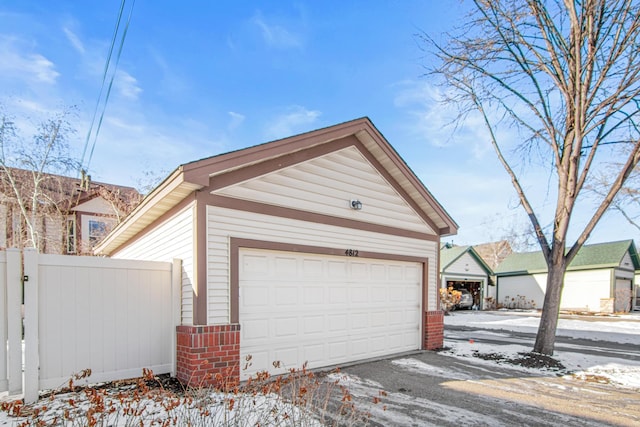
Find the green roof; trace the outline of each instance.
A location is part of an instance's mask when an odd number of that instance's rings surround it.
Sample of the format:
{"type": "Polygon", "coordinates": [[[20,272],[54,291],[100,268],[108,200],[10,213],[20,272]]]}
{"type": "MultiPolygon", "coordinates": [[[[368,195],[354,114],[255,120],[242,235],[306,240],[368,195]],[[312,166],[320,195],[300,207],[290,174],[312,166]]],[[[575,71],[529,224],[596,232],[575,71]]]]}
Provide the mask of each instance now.
{"type": "MultiPolygon", "coordinates": [[[[633,270],[640,269],[640,264],[635,246],[633,240],[623,240],[625,241],[612,242],[588,245],[583,246],[578,253],[569,266],[567,270],[595,269],[604,268],[612,268],[619,267],[626,253],[629,252],[633,262],[633,270]]],[[[518,273],[524,273],[528,274],[546,272],[547,266],[541,251],[536,252],[520,253],[514,253],[508,256],[495,270],[496,275],[512,275],[518,273]]]]}
{"type": "Polygon", "coordinates": [[[488,274],[492,274],[492,270],[473,248],[472,246],[454,246],[450,247],[443,247],[440,251],[440,271],[443,271],[452,264],[459,258],[468,252],[487,272],[488,274]]]}

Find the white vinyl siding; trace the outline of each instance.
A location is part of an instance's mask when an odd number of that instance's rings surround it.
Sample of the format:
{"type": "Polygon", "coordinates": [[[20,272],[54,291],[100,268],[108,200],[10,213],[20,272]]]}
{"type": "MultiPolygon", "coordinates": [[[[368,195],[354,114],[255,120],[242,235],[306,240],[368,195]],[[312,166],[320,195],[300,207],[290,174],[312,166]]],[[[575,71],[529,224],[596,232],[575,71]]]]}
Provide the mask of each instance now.
{"type": "Polygon", "coordinates": [[[187,207],[123,249],[113,254],[113,258],[150,260],[170,262],[174,259],[182,259],[182,324],[187,325],[193,324],[193,289],[195,277],[193,255],[195,250],[194,245],[194,205],[192,204],[187,207]]]}
{"type": "Polygon", "coordinates": [[[629,251],[627,251],[624,256],[620,265],[620,268],[626,270],[634,270],[634,265],[630,255],[629,251]]]}
{"type": "Polygon", "coordinates": [[[208,256],[208,324],[224,324],[229,322],[229,238],[232,237],[331,248],[356,249],[362,251],[417,257],[429,259],[428,268],[428,298],[429,306],[425,310],[436,310],[437,274],[435,269],[438,246],[437,242],[402,237],[284,218],[216,207],[207,206],[208,222],[207,228],[208,256]]]}
{"type": "Polygon", "coordinates": [[[458,277],[463,277],[486,278],[487,274],[483,267],[478,263],[476,259],[467,252],[446,268],[446,272],[449,273],[454,274],[458,277]]]}
{"type": "Polygon", "coordinates": [[[303,163],[270,173],[258,178],[217,190],[215,194],[311,212],[319,213],[336,217],[354,219],[365,222],[431,234],[435,233],[406,201],[367,160],[356,148],[350,147],[303,163]],[[356,198],[362,202],[362,210],[356,211],[349,208],[349,201],[356,198]]]}
{"type": "MultiPolygon", "coordinates": [[[[601,299],[611,298],[611,269],[602,269],[600,270],[568,271],[565,275],[564,287],[560,304],[560,309],[599,312],[601,307],[601,299]]],[[[499,303],[505,304],[507,299],[525,296],[527,300],[534,300],[536,308],[542,308],[546,287],[547,273],[539,273],[541,274],[501,277],[499,279],[499,303]]]]}
{"type": "Polygon", "coordinates": [[[529,275],[501,277],[498,280],[498,291],[497,303],[507,306],[518,300],[519,297],[524,297],[527,302],[535,304],[535,308],[541,309],[543,305],[546,286],[546,274],[537,274],[535,275],[529,275]]]}

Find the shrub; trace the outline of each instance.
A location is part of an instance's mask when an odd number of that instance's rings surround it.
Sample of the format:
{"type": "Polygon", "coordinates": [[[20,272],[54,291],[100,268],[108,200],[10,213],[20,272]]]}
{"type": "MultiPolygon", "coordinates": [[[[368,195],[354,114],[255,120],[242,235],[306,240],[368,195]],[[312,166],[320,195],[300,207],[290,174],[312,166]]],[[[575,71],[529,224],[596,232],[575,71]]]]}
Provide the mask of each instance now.
{"type": "Polygon", "coordinates": [[[440,294],[441,306],[444,312],[447,313],[453,310],[460,301],[461,296],[461,292],[453,289],[453,287],[446,288],[440,288],[440,294]]]}
{"type": "MultiPolygon", "coordinates": [[[[154,375],[150,370],[143,370],[143,377],[130,381],[113,383],[108,386],[76,387],[73,381],[90,375],[89,369],[73,377],[64,387],[45,395],[34,405],[24,405],[20,400],[0,403],[0,425],[3,411],[13,421],[13,425],[20,427],[70,426],[74,427],[139,426],[272,426],[287,427],[368,425],[370,414],[357,409],[347,386],[343,385],[337,375],[314,374],[304,366],[300,369],[291,369],[287,375],[272,376],[267,372],[259,372],[242,384],[219,377],[220,387],[198,388],[184,388],[173,381],[173,387],[166,387],[167,382],[154,375]]],[[[372,398],[373,403],[380,403],[383,392],[372,398]]]]}

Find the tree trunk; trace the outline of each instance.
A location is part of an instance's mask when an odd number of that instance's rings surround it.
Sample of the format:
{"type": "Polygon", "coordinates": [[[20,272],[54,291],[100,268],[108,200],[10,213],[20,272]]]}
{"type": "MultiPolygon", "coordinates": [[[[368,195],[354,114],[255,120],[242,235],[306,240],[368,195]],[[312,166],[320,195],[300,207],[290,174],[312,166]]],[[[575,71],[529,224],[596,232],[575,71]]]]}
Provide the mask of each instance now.
{"type": "Polygon", "coordinates": [[[563,258],[558,262],[553,259],[549,266],[548,271],[547,283],[540,323],[533,351],[539,353],[551,356],[553,354],[555,342],[557,325],[559,317],[560,303],[566,267],[563,258]]]}

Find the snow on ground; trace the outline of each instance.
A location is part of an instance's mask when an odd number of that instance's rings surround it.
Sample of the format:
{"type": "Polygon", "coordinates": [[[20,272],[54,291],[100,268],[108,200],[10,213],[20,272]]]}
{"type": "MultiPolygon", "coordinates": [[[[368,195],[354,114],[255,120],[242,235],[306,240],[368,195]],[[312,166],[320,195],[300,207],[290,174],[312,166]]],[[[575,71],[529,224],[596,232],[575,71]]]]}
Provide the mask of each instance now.
{"type": "MultiPolygon", "coordinates": [[[[640,314],[631,314],[615,318],[599,317],[575,319],[560,318],[558,325],[557,336],[607,341],[611,342],[635,344],[640,345],[640,314]]],[[[445,324],[456,326],[468,326],[471,321],[474,325],[481,325],[483,329],[505,330],[517,332],[536,333],[539,325],[540,319],[538,313],[533,311],[513,313],[495,312],[484,312],[476,311],[455,313],[445,317],[445,324]]]]}
{"type": "MultiPolygon", "coordinates": [[[[307,418],[285,402],[281,402],[277,396],[258,398],[251,396],[234,396],[232,404],[228,396],[208,396],[204,407],[186,399],[170,402],[153,399],[122,403],[117,395],[103,400],[107,408],[122,406],[146,410],[135,419],[147,421],[175,416],[181,419],[190,418],[196,425],[206,416],[208,421],[214,418],[224,425],[260,422],[261,425],[278,425],[277,419],[281,416],[306,418],[307,425],[318,425],[317,420],[307,418]],[[270,408],[263,415],[267,418],[257,419],[258,408],[270,408]]],[[[574,351],[556,351],[554,357],[566,367],[566,376],[579,381],[584,380],[606,382],[615,386],[640,390],[640,362],[617,358],[589,355],[583,353],[577,344],[574,351]]],[[[640,343],[640,315],[629,315],[624,320],[560,319],[558,335],[576,338],[583,338],[632,344],[629,352],[637,351],[640,343]]],[[[514,314],[506,313],[468,312],[445,316],[446,325],[466,326],[470,324],[494,331],[484,331],[483,336],[503,337],[507,335],[496,330],[536,333],[539,320],[535,312],[514,314]]],[[[498,362],[474,357],[474,353],[498,353],[504,357],[514,359],[531,351],[530,343],[515,339],[508,345],[485,344],[474,340],[445,340],[445,346],[449,349],[442,354],[471,361],[481,369],[491,370],[498,362]]],[[[385,406],[370,403],[367,408],[377,419],[386,420],[393,424],[411,425],[414,421],[402,413],[406,399],[416,399],[400,393],[390,393],[385,399],[385,406]]],[[[90,396],[64,394],[53,399],[41,401],[40,405],[48,406],[39,416],[50,421],[56,416],[64,419],[64,411],[69,409],[69,401],[73,399],[76,410],[89,406],[90,396]]],[[[448,379],[466,380],[465,374],[451,369],[446,366],[433,366],[410,357],[392,361],[403,368],[448,379]]],[[[367,394],[382,387],[378,384],[342,374],[340,378],[354,396],[367,394]]],[[[434,402],[416,402],[430,406],[432,420],[449,420],[450,410],[449,406],[434,407],[434,402]]],[[[109,425],[129,425],[133,421],[120,410],[116,411],[109,425]]],[[[16,425],[18,419],[8,416],[7,412],[0,410],[0,426],[16,425]]],[[[456,413],[465,420],[478,422],[476,413],[456,413]]],[[[502,367],[532,373],[533,369],[503,363],[502,367]]],[[[499,420],[489,417],[480,423],[487,425],[500,425],[499,420]]],[[[556,375],[556,373],[539,368],[540,376],[556,375]]],[[[563,348],[574,349],[569,345],[563,344],[563,348]]],[[[0,394],[0,406],[4,403],[0,394]]]]}
{"type": "MultiPolygon", "coordinates": [[[[563,344],[563,348],[575,349],[575,351],[556,350],[553,357],[564,365],[569,376],[578,379],[602,380],[616,386],[640,390],[640,362],[621,358],[599,356],[580,352],[580,346],[567,345],[563,344]]],[[[631,344],[630,350],[637,351],[640,347],[640,315],[632,314],[623,318],[596,320],[590,318],[572,319],[560,319],[558,327],[557,336],[631,344]]],[[[513,314],[478,312],[445,315],[445,325],[467,326],[471,324],[476,328],[536,333],[540,321],[535,312],[513,314]]],[[[485,344],[474,340],[464,341],[445,339],[445,347],[449,349],[441,354],[472,360],[480,365],[493,365],[497,362],[474,357],[474,353],[497,353],[509,359],[516,359],[523,353],[531,352],[531,345],[527,343],[505,345],[485,344]]],[[[508,366],[512,368],[531,372],[532,368],[513,365],[508,366]]],[[[396,362],[410,365],[414,362],[401,361],[396,362]]],[[[505,335],[498,332],[492,333],[497,336],[505,335]]]]}

